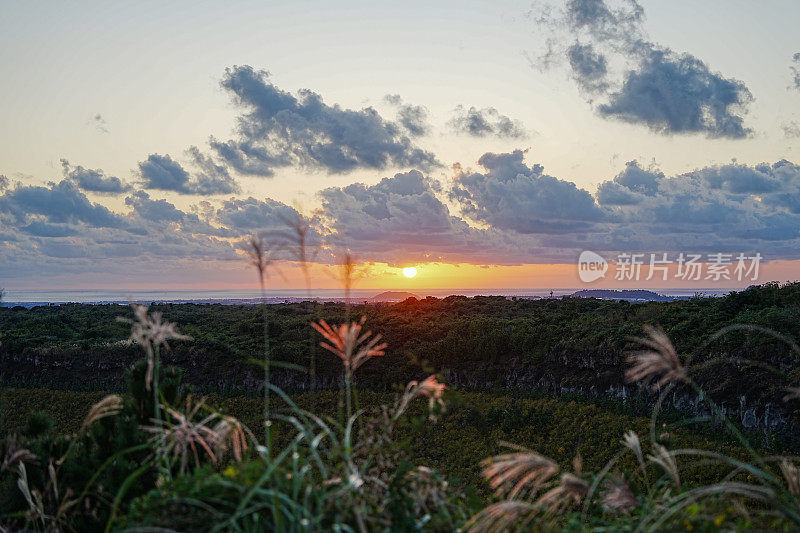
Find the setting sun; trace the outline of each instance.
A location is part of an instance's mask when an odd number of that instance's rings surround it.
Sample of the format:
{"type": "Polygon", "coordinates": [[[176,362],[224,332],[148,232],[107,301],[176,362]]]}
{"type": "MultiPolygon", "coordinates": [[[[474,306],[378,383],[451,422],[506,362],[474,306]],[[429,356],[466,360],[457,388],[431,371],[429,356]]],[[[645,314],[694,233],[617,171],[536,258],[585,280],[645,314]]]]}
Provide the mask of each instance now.
{"type": "Polygon", "coordinates": [[[402,270],[404,276],[408,278],[412,278],[416,276],[417,274],[417,268],[415,267],[407,267],[402,270]]]}

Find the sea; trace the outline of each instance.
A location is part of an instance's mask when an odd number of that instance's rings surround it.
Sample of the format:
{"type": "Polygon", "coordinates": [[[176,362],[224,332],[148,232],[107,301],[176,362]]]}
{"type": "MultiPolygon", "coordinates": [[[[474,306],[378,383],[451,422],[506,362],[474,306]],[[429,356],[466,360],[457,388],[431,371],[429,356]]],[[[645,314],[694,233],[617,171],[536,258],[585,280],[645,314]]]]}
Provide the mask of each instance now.
{"type": "MultiPolygon", "coordinates": [[[[259,290],[241,289],[199,290],[165,290],[161,289],[143,290],[108,289],[66,290],[22,290],[6,289],[0,307],[22,306],[27,307],[73,303],[91,304],[166,303],[213,303],[235,305],[239,304],[278,303],[312,300],[319,301],[342,301],[346,298],[343,290],[331,289],[313,289],[310,294],[305,290],[269,290],[263,299],[259,290]]],[[[532,299],[558,298],[576,293],[579,288],[542,289],[511,288],[507,289],[472,289],[396,290],[404,292],[411,292],[420,298],[431,297],[441,298],[452,295],[473,296],[499,296],[532,299]]],[[[648,290],[655,294],[675,299],[683,299],[695,296],[718,297],[729,293],[732,289],[658,288],[648,290]]],[[[368,301],[385,291],[378,289],[353,289],[349,295],[352,302],[368,301]]],[[[646,297],[635,299],[642,302],[651,299],[646,297]]]]}

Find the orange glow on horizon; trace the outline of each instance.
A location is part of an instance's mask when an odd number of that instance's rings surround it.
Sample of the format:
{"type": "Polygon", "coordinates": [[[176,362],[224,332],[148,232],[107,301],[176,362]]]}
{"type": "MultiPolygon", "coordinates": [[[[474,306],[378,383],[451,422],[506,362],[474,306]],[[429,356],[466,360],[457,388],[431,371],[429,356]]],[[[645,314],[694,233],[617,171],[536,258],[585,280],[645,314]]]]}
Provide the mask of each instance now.
{"type": "MultiPolygon", "coordinates": [[[[542,290],[556,289],[631,288],[655,289],[666,288],[739,289],[752,284],[761,284],[771,281],[797,281],[800,270],[800,260],[763,262],[758,281],[738,283],[734,280],[715,283],[705,280],[687,282],[675,279],[670,275],[667,280],[617,281],[612,276],[592,283],[584,283],[579,280],[577,264],[479,265],[465,263],[414,263],[418,275],[410,278],[403,274],[403,267],[386,263],[370,262],[359,264],[360,276],[354,280],[353,289],[384,291],[388,290],[417,291],[519,289],[542,290]]],[[[158,282],[142,280],[141,272],[132,271],[130,279],[116,278],[113,284],[104,283],[92,275],[79,276],[73,273],[66,277],[52,276],[50,289],[118,289],[122,287],[129,290],[230,290],[259,289],[257,273],[245,263],[236,261],[194,262],[159,271],[158,282]]],[[[301,295],[307,291],[304,272],[297,263],[281,262],[277,265],[279,270],[271,272],[267,281],[267,290],[290,290],[301,295]]],[[[340,266],[309,263],[310,291],[318,289],[341,289],[340,266]]],[[[6,286],[8,290],[42,289],[42,287],[6,286]]]]}

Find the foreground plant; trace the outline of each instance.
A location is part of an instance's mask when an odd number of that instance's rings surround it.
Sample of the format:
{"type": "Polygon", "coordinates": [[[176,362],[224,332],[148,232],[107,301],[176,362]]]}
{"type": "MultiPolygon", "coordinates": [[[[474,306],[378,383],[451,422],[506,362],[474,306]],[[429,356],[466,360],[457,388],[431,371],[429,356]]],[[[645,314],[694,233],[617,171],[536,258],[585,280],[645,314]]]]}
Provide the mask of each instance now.
{"type": "Polygon", "coordinates": [[[622,438],[622,451],[597,474],[583,475],[579,464],[574,465],[574,473],[564,473],[556,480],[560,467],[551,459],[517,446],[509,445],[516,451],[486,459],[483,474],[502,501],[490,505],[470,519],[467,529],[474,532],[493,532],[532,527],[557,530],[581,523],[580,529],[591,529],[592,519],[599,530],[605,530],[612,524],[628,523],[634,531],[654,531],[673,528],[677,520],[687,530],[693,527],[685,512],[690,509],[695,510],[690,516],[712,523],[713,529],[726,525],[735,528],[749,524],[755,515],[762,523],[788,528],[800,528],[800,470],[797,458],[788,456],[766,457],[759,455],[736,426],[691,378],[692,367],[682,359],[665,333],[660,329],[647,327],[647,337],[636,340],[646,348],[629,354],[627,359],[631,366],[626,375],[629,382],[639,382],[661,392],[653,412],[649,445],[652,452],[646,455],[638,435],[630,430],[622,438]],[[657,439],[655,427],[659,409],[665,395],[677,385],[684,385],[696,393],[750,455],[750,460],[742,460],[717,452],[699,449],[669,449],[657,439]],[[681,472],[698,465],[715,465],[725,471],[716,482],[688,487],[682,480],[681,472]],[[633,454],[639,470],[624,474],[613,471],[627,452],[633,454]],[[718,508],[731,507],[706,518],[696,512],[703,507],[718,508]],[[626,479],[637,478],[642,491],[638,493],[626,479]],[[583,510],[575,522],[575,512],[580,506],[583,510]],[[597,521],[605,512],[610,519],[597,521]]]}
{"type": "Polygon", "coordinates": [[[360,321],[333,327],[323,320],[310,324],[329,342],[321,341],[320,346],[339,357],[344,367],[344,376],[346,412],[346,418],[349,419],[352,415],[352,384],[354,372],[363,364],[371,358],[385,355],[386,343],[380,343],[381,335],[373,336],[371,331],[362,333],[363,325],[367,319],[363,315],[360,321]]]}
{"type": "MultiPolygon", "coordinates": [[[[409,466],[392,438],[397,422],[405,415],[416,398],[427,398],[433,415],[442,411],[444,386],[433,375],[421,382],[411,382],[391,405],[385,405],[370,414],[359,409],[341,422],[301,408],[281,389],[269,384],[271,391],[286,404],[286,409],[273,415],[275,420],[286,426],[289,440],[285,447],[268,452],[247,432],[248,440],[257,454],[242,463],[219,464],[214,446],[221,438],[213,427],[213,415],[200,419],[196,405],[189,413],[197,423],[169,414],[179,422],[171,427],[174,456],[177,447],[180,465],[191,466],[190,458],[205,454],[219,468],[215,473],[204,467],[185,477],[178,478],[136,502],[128,519],[134,525],[217,531],[334,531],[419,530],[429,526],[450,532],[466,520],[462,494],[429,468],[409,466]]],[[[328,349],[337,354],[351,374],[371,357],[382,355],[385,345],[369,332],[361,333],[362,322],[335,327],[323,322],[315,325],[326,336],[328,349]]]]}
{"type": "Polygon", "coordinates": [[[92,406],[84,419],[77,434],[69,436],[66,440],[66,451],[58,458],[38,457],[25,447],[20,435],[15,435],[7,439],[5,456],[0,471],[17,471],[17,486],[28,506],[25,516],[26,523],[44,531],[61,531],[68,530],[73,511],[83,502],[88,494],[89,485],[80,492],[67,484],[63,478],[64,465],[74,459],[79,444],[92,425],[105,418],[115,416],[122,408],[121,398],[116,395],[108,395],[92,406]],[[35,483],[29,477],[28,466],[43,463],[47,465],[45,478],[43,484],[35,483]]]}

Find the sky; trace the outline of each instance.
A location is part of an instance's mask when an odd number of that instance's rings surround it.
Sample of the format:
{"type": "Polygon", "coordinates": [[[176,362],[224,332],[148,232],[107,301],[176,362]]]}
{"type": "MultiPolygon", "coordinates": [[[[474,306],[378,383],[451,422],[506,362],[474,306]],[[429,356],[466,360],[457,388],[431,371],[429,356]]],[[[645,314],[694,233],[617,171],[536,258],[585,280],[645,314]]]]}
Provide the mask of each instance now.
{"type": "Polygon", "coordinates": [[[795,37],[800,5],[792,1],[538,1],[532,2],[228,2],[0,2],[0,177],[0,285],[9,289],[72,288],[215,288],[256,286],[243,252],[251,235],[261,234],[270,242],[279,271],[269,282],[276,288],[300,288],[306,283],[287,222],[307,221],[314,287],[336,286],[336,263],[348,249],[363,267],[361,286],[378,288],[731,287],[799,277],[800,254],[800,44],[795,37]],[[617,276],[631,256],[646,268],[667,253],[668,279],[617,276]],[[578,257],[590,249],[612,265],[605,276],[588,283],[579,277],[578,257]],[[681,277],[678,258],[699,255],[705,269],[700,279],[681,277]],[[762,257],[757,279],[736,277],[737,258],[749,259],[762,257]],[[730,267],[729,278],[707,274],[714,257],[730,267]],[[419,269],[414,279],[400,275],[408,265],[419,269]]]}

